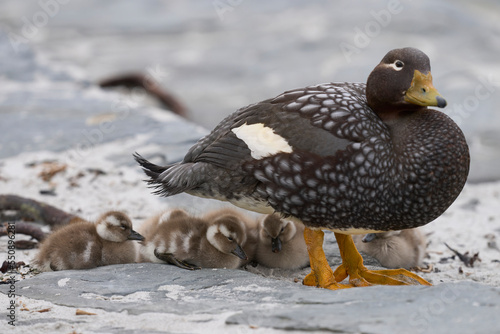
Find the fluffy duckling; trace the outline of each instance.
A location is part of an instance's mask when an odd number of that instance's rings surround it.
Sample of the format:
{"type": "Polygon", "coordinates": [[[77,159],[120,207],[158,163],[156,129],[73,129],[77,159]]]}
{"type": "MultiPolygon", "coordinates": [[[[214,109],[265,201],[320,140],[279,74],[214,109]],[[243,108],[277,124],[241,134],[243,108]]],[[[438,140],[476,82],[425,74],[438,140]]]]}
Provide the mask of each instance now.
{"type": "Polygon", "coordinates": [[[408,229],[406,230],[385,232],[381,233],[371,233],[364,235],[354,235],[353,238],[355,244],[359,251],[361,251],[377,259],[381,265],[387,268],[403,268],[407,269],[422,265],[422,262],[425,255],[426,249],[425,237],[419,229],[408,229]]]}
{"type": "Polygon", "coordinates": [[[303,234],[304,232],[304,226],[297,222],[280,218],[277,214],[265,216],[260,222],[259,227],[259,240],[256,252],[256,261],[260,264],[270,268],[297,269],[309,266],[309,258],[303,234]]]}
{"type": "Polygon", "coordinates": [[[224,209],[215,210],[210,212],[203,217],[209,224],[215,221],[221,221],[219,222],[228,221],[240,222],[237,224],[243,223],[244,229],[243,235],[245,236],[244,241],[241,245],[244,251],[247,256],[247,260],[243,261],[242,265],[246,265],[254,259],[258,241],[258,219],[252,219],[244,215],[241,211],[230,208],[222,208],[224,209]]]}
{"type": "Polygon", "coordinates": [[[95,223],[81,220],[62,227],[53,232],[41,243],[39,252],[35,260],[35,265],[42,271],[53,271],[73,269],[88,269],[106,265],[136,262],[137,253],[136,244],[128,240],[144,240],[143,236],[133,230],[131,222],[127,215],[117,211],[109,211],[100,216],[95,223]]]}
{"type": "Polygon", "coordinates": [[[157,216],[144,223],[143,231],[146,235],[147,241],[140,251],[140,261],[145,262],[169,263],[184,269],[193,270],[203,268],[228,268],[233,269],[242,266],[248,259],[243,247],[246,241],[246,228],[243,222],[234,216],[210,214],[203,218],[199,218],[191,216],[183,210],[176,209],[157,216]]]}

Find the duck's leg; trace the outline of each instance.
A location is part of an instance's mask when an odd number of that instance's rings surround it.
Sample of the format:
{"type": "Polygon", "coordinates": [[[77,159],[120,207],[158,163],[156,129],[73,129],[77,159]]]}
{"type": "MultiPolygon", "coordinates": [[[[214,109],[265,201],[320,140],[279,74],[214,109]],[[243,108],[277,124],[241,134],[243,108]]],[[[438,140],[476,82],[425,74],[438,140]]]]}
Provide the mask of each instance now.
{"type": "Polygon", "coordinates": [[[363,260],[356,248],[350,235],[335,233],[340,252],[342,259],[342,263],[333,273],[337,282],[340,282],[349,276],[349,281],[352,286],[369,286],[374,284],[389,285],[432,285],[419,276],[404,269],[376,270],[368,270],[363,264],[363,260]]]}
{"type": "Polygon", "coordinates": [[[313,230],[306,227],[304,235],[309,254],[312,272],[305,277],[303,284],[311,286],[315,286],[330,289],[339,289],[360,286],[369,286],[373,284],[398,285],[408,285],[412,284],[431,285],[430,283],[418,276],[404,269],[382,270],[369,271],[363,264],[363,259],[355,247],[351,236],[337,233],[335,234],[339,247],[342,259],[342,264],[333,272],[326,259],[323,249],[323,243],[324,233],[320,230],[313,230]],[[349,284],[344,284],[339,283],[349,276],[349,284]]]}
{"type": "Polygon", "coordinates": [[[304,231],[304,236],[308,251],[310,260],[311,272],[304,278],[303,285],[314,286],[331,289],[338,289],[351,287],[350,286],[338,283],[331,268],[328,263],[323,248],[324,232],[320,230],[314,230],[306,227],[304,231]]]}
{"type": "Polygon", "coordinates": [[[170,264],[175,265],[180,268],[190,270],[195,270],[202,269],[199,267],[191,264],[184,261],[179,260],[174,257],[173,254],[169,253],[159,253],[155,248],[154,253],[154,254],[157,258],[170,264]]]}

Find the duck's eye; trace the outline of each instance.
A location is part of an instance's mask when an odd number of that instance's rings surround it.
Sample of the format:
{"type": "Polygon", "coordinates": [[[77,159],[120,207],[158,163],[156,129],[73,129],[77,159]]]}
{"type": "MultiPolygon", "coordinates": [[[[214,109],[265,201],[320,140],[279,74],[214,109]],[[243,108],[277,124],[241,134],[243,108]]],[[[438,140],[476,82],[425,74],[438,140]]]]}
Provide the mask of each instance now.
{"type": "Polygon", "coordinates": [[[404,64],[401,60],[397,60],[392,63],[386,65],[392,68],[397,71],[401,71],[404,66],[404,64]]]}
{"type": "Polygon", "coordinates": [[[123,230],[126,230],[127,229],[126,225],[123,224],[119,227],[123,230]]]}
{"type": "Polygon", "coordinates": [[[228,236],[227,239],[232,242],[233,240],[234,242],[234,238],[230,236],[228,236]]]}
{"type": "Polygon", "coordinates": [[[284,227],[282,227],[280,233],[283,233],[284,231],[284,227]]]}

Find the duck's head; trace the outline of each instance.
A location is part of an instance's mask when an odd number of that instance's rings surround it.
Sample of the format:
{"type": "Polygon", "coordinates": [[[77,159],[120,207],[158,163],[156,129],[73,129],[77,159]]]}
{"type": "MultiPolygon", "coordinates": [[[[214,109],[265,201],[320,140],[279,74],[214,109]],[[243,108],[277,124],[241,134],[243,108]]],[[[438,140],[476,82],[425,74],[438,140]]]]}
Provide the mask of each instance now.
{"type": "Polygon", "coordinates": [[[282,243],[286,243],[294,237],[297,231],[295,226],[292,221],[286,220],[281,219],[279,215],[273,214],[265,217],[260,223],[260,239],[266,244],[270,244],[272,252],[276,253],[280,251],[282,247],[282,243]]]}
{"type": "Polygon", "coordinates": [[[213,221],[210,225],[207,231],[207,238],[210,244],[223,253],[228,254],[232,254],[243,260],[249,259],[241,246],[245,244],[247,237],[244,223],[239,220],[235,215],[222,215],[213,221]]]}
{"type": "Polygon", "coordinates": [[[446,101],[433,86],[429,59],[427,55],[418,49],[408,47],[389,51],[381,61],[370,74],[367,80],[366,93],[368,105],[383,119],[389,119],[400,111],[409,111],[434,106],[442,108],[446,106],[446,101]]]}
{"type": "Polygon", "coordinates": [[[102,239],[115,242],[123,242],[129,240],[137,240],[141,241],[144,240],[144,237],[132,229],[132,223],[128,216],[122,212],[114,211],[109,211],[100,216],[96,222],[96,229],[98,234],[102,239]]]}

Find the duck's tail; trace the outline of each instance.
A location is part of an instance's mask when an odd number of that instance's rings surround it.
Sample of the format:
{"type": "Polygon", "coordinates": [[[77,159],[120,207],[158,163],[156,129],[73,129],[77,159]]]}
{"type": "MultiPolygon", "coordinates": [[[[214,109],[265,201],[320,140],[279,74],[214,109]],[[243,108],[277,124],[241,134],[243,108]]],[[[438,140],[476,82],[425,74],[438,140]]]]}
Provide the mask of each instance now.
{"type": "Polygon", "coordinates": [[[192,163],[177,163],[165,166],[159,166],[150,162],[137,153],[133,154],[135,160],[140,164],[149,179],[145,180],[152,188],[157,189],[152,193],[167,197],[187,191],[191,190],[199,184],[198,179],[194,170],[196,166],[192,163]]]}

